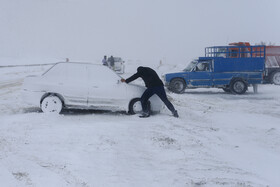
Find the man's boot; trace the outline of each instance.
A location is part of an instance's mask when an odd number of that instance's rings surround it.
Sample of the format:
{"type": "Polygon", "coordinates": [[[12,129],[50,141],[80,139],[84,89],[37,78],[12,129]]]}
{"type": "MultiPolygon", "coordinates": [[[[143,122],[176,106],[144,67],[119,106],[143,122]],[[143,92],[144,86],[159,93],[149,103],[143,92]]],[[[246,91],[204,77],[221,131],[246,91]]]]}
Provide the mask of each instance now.
{"type": "Polygon", "coordinates": [[[142,115],[138,116],[141,118],[146,118],[150,116],[150,113],[148,112],[143,112],[142,115]]]}
{"type": "Polygon", "coordinates": [[[173,113],[173,116],[177,118],[179,117],[177,110],[176,109],[173,113]]]}

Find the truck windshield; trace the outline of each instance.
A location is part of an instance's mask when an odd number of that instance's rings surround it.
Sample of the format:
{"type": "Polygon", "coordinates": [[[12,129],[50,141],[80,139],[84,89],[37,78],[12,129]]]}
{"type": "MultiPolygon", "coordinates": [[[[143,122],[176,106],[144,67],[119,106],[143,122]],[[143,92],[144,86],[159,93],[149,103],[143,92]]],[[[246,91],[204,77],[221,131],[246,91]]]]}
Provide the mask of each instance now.
{"type": "Polygon", "coordinates": [[[189,63],[189,65],[182,71],[188,71],[189,72],[195,67],[198,62],[199,61],[193,61],[189,63]]]}

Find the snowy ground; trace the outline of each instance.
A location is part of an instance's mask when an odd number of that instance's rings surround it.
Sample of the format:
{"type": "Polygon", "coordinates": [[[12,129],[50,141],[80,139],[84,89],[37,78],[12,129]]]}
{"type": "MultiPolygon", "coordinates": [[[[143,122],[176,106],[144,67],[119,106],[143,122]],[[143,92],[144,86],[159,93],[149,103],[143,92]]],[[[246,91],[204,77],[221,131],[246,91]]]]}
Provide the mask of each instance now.
{"type": "MultiPolygon", "coordinates": [[[[33,74],[40,74],[50,66],[0,68],[0,186],[14,187],[19,186],[110,186],[173,186],[208,187],[225,186],[256,187],[280,187],[280,87],[272,85],[260,85],[258,94],[253,94],[252,87],[246,95],[231,95],[217,89],[206,89],[188,90],[182,95],[168,93],[180,115],[178,119],[172,117],[170,112],[166,108],[159,114],[146,119],[141,119],[136,116],[130,116],[121,112],[79,111],[68,111],[61,115],[47,115],[34,108],[26,108],[20,98],[20,87],[25,76],[33,74]]],[[[160,74],[178,70],[178,66],[154,66],[160,74]]],[[[134,73],[137,64],[127,63],[125,78],[134,73]]]]}

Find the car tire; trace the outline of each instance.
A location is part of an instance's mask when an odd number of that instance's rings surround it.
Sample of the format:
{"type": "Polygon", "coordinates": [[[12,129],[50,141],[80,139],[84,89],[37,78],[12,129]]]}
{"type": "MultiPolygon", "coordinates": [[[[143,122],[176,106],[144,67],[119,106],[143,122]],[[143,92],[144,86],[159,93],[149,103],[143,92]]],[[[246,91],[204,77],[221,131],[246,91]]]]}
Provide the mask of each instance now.
{"type": "MultiPolygon", "coordinates": [[[[142,112],[142,110],[141,99],[139,98],[135,98],[131,100],[129,104],[129,108],[128,113],[133,115],[134,114],[138,114],[142,112]]],[[[148,102],[148,110],[150,113],[151,109],[151,105],[149,100],[148,102]]]]}
{"type": "Polygon", "coordinates": [[[280,71],[275,71],[277,72],[273,72],[271,76],[270,81],[271,83],[276,85],[280,85],[280,71]]]}
{"type": "Polygon", "coordinates": [[[168,88],[171,91],[175,93],[179,93],[179,94],[184,92],[186,88],[186,84],[185,80],[184,80],[180,78],[175,78],[171,80],[169,85],[168,88]]]}
{"type": "Polygon", "coordinates": [[[41,105],[41,110],[45,113],[55,113],[59,114],[61,111],[63,107],[63,104],[61,99],[57,96],[53,95],[50,95],[46,97],[42,100],[41,105]]]}
{"type": "Polygon", "coordinates": [[[243,80],[239,78],[237,79],[235,79],[231,81],[230,85],[230,89],[231,93],[236,94],[244,94],[246,92],[248,87],[246,82],[243,80]]]}

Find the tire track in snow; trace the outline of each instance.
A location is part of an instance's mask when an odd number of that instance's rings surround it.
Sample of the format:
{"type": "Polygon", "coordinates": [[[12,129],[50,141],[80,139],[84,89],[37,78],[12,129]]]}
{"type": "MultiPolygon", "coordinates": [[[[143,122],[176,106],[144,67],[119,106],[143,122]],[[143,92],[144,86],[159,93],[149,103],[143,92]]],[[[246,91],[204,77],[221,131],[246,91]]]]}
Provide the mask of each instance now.
{"type": "Polygon", "coordinates": [[[181,161],[182,167],[177,169],[178,174],[182,172],[186,174],[187,184],[194,186],[205,186],[209,185],[218,186],[264,186],[255,182],[255,178],[259,178],[260,177],[255,175],[255,174],[245,170],[240,169],[223,160],[219,160],[217,156],[212,153],[216,152],[212,150],[212,146],[216,147],[219,146],[228,146],[223,144],[223,140],[219,138],[219,129],[215,128],[212,128],[210,124],[203,120],[188,121],[188,125],[181,121],[170,119],[168,127],[166,127],[166,133],[163,135],[157,135],[157,137],[168,137],[166,138],[156,138],[162,141],[157,145],[165,149],[169,147],[163,146],[162,147],[163,142],[165,144],[165,139],[167,143],[176,144],[180,145],[180,149],[184,154],[185,159],[181,161]],[[210,177],[213,172],[220,175],[210,177]],[[246,176],[246,180],[242,180],[242,176],[246,176]],[[179,127],[181,130],[177,131],[179,127]],[[207,176],[209,177],[202,177],[207,176]]]}
{"type": "Polygon", "coordinates": [[[21,86],[23,82],[23,79],[16,79],[14,80],[8,81],[4,81],[0,82],[0,93],[1,101],[0,110],[2,114],[5,113],[17,113],[22,110],[21,102],[20,97],[20,92],[21,86]],[[10,104],[12,103],[9,101],[14,101],[14,104],[10,104]]]}
{"type": "Polygon", "coordinates": [[[0,82],[0,90],[2,89],[6,89],[14,87],[18,87],[22,85],[23,81],[23,79],[15,79],[17,80],[10,81],[0,82]]]}

